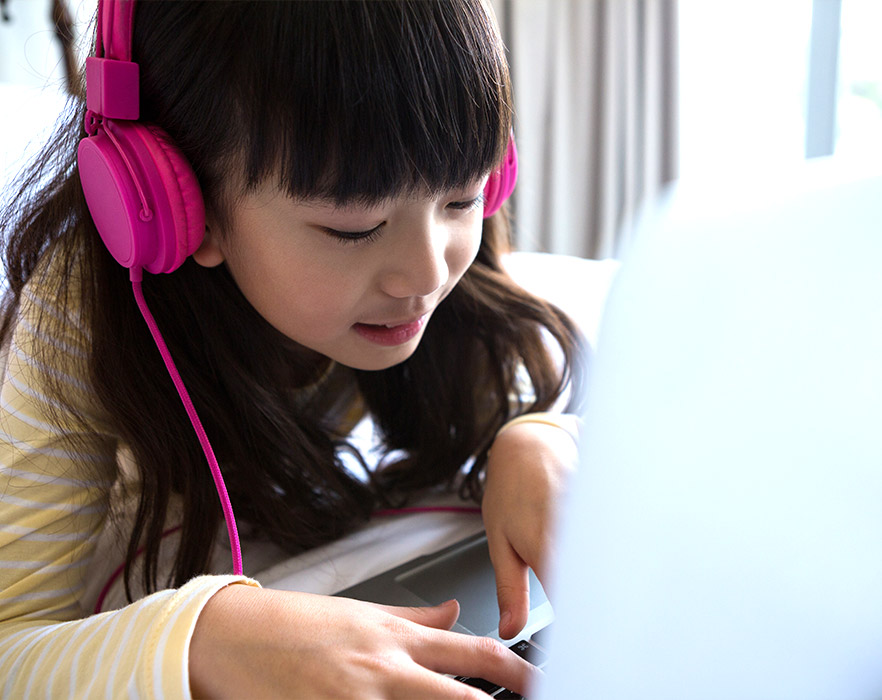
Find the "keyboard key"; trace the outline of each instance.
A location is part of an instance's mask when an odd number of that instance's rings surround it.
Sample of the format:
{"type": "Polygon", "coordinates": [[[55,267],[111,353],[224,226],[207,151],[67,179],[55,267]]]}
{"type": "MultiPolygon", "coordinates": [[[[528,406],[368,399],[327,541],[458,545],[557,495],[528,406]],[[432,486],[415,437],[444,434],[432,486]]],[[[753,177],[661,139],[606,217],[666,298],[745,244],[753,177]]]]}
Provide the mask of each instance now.
{"type": "Polygon", "coordinates": [[[500,689],[500,686],[484,679],[458,676],[456,680],[483,691],[489,694],[491,694],[500,689]]]}
{"type": "Polygon", "coordinates": [[[535,666],[540,667],[547,661],[547,654],[527,640],[523,640],[510,647],[511,650],[535,666]]]}
{"type": "Polygon", "coordinates": [[[530,642],[531,641],[543,648],[547,649],[552,625],[549,625],[537,631],[532,635],[530,642]]]}

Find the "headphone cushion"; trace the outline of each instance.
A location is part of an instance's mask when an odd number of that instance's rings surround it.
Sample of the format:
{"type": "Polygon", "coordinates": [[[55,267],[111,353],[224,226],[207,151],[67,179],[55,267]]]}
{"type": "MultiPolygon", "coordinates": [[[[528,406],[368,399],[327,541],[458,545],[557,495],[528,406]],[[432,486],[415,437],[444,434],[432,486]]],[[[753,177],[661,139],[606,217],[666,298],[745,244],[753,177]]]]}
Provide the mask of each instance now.
{"type": "Polygon", "coordinates": [[[114,258],[126,268],[140,267],[152,273],[171,272],[199,247],[204,231],[204,205],[198,182],[188,162],[161,129],[134,122],[105,120],[96,134],[81,141],[78,150],[78,167],[88,207],[101,237],[114,258]]]}
{"type": "Polygon", "coordinates": [[[517,179],[518,167],[517,152],[513,136],[509,140],[507,152],[499,168],[491,174],[485,187],[484,192],[485,203],[483,217],[488,218],[497,212],[513,192],[517,179]]]}
{"type": "Polygon", "coordinates": [[[159,272],[171,272],[182,264],[200,245],[204,235],[205,219],[204,202],[199,184],[190,164],[165,131],[154,125],[140,124],[138,128],[138,132],[150,154],[172,215],[174,234],[173,243],[169,240],[168,255],[166,261],[159,272]]]}

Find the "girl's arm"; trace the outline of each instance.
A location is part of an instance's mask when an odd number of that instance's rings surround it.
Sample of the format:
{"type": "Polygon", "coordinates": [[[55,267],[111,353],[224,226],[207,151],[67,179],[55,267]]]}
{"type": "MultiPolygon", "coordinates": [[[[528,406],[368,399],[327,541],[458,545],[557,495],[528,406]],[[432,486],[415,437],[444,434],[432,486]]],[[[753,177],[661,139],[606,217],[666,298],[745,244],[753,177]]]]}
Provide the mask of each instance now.
{"type": "MultiPolygon", "coordinates": [[[[31,614],[7,617],[4,609],[4,619],[0,625],[0,675],[3,697],[128,697],[187,698],[190,694],[187,658],[190,639],[200,611],[215,592],[240,579],[236,577],[207,576],[194,579],[180,589],[159,592],[116,611],[74,620],[72,612],[59,612],[36,603],[31,614]]],[[[23,596],[38,596],[44,591],[30,590],[23,596]]]]}
{"type": "Polygon", "coordinates": [[[528,568],[532,568],[544,586],[549,583],[548,563],[553,560],[556,510],[561,501],[568,476],[575,467],[578,455],[575,415],[544,414],[527,414],[508,423],[497,434],[489,454],[486,470],[487,477],[482,509],[491,557],[496,575],[498,600],[500,611],[499,633],[502,638],[514,637],[526,624],[529,608],[528,568]]]}
{"type": "Polygon", "coordinates": [[[217,577],[198,578],[180,590],[159,593],[116,612],[90,617],[83,599],[93,562],[96,543],[109,515],[109,496],[115,475],[116,439],[102,431],[100,413],[94,409],[82,367],[88,343],[73,312],[54,303],[53,295],[40,295],[37,284],[25,289],[15,330],[6,348],[0,403],[0,697],[125,696],[131,691],[140,696],[185,697],[189,692],[186,658],[190,635],[204,602],[233,579],[217,577]],[[58,383],[81,411],[89,425],[74,424],[47,387],[58,383]],[[41,325],[40,317],[54,322],[41,325]]]}

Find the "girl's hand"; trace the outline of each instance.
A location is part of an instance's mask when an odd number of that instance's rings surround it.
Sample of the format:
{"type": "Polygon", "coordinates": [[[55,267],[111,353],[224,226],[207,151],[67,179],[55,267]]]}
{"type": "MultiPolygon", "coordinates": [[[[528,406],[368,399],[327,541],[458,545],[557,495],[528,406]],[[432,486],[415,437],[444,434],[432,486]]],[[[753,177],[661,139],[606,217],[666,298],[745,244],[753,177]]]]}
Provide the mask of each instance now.
{"type": "Polygon", "coordinates": [[[190,645],[189,668],[192,693],[196,697],[239,697],[356,698],[487,698],[485,694],[442,673],[484,678],[519,692],[525,692],[534,668],[495,640],[449,632],[460,612],[455,600],[432,608],[396,608],[340,598],[232,585],[213,595],[199,616],[190,645]]]}
{"type": "Polygon", "coordinates": [[[500,614],[499,633],[502,638],[512,638],[525,626],[529,611],[529,589],[528,568],[532,568],[543,585],[548,585],[547,563],[553,559],[554,544],[552,538],[557,506],[568,476],[575,467],[578,451],[574,440],[564,429],[547,424],[526,422],[514,425],[499,434],[493,444],[487,466],[486,486],[482,509],[491,558],[495,571],[500,614]]]}

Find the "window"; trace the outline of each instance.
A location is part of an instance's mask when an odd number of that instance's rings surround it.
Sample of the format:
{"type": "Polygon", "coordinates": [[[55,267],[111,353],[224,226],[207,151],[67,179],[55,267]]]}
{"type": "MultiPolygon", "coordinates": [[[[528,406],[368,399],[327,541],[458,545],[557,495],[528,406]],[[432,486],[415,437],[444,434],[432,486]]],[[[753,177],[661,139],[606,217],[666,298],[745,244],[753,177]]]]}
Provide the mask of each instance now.
{"type": "Polygon", "coordinates": [[[735,4],[708,3],[704,0],[680,0],[680,172],[683,177],[705,176],[715,171],[745,171],[827,154],[866,161],[882,159],[882,42],[878,36],[882,20],[882,4],[875,0],[746,0],[735,4]]]}
{"type": "Polygon", "coordinates": [[[849,158],[873,160],[882,164],[882,4],[877,0],[844,0],[842,5],[837,118],[835,132],[835,154],[849,158]]]}

